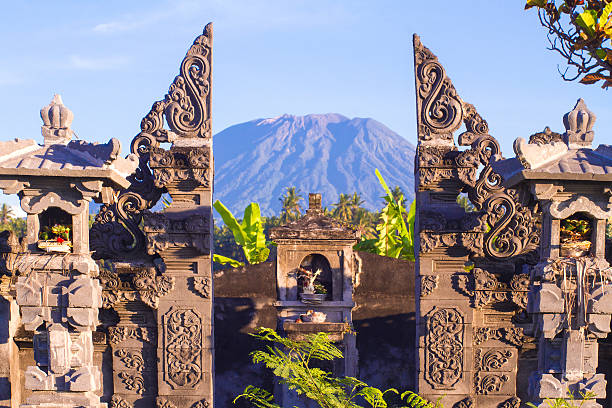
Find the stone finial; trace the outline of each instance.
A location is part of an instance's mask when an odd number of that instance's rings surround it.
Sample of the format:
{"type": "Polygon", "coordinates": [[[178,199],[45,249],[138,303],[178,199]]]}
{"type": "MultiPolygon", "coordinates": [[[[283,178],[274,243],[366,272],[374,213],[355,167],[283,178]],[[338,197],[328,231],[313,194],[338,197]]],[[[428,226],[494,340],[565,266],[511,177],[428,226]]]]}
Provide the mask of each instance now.
{"type": "Polygon", "coordinates": [[[570,149],[591,148],[594,137],[594,133],[592,130],[596,117],[587,107],[583,99],[579,99],[573,110],[565,115],[563,120],[566,131],[564,135],[564,140],[570,149]]]}
{"type": "Polygon", "coordinates": [[[321,198],[321,194],[319,193],[309,193],[309,207],[307,211],[309,213],[317,213],[322,212],[321,198]]]}
{"type": "Polygon", "coordinates": [[[66,143],[71,139],[73,131],[70,128],[74,115],[63,103],[60,94],[55,94],[50,104],[42,108],[40,112],[43,123],[41,130],[45,144],[66,143]]]}

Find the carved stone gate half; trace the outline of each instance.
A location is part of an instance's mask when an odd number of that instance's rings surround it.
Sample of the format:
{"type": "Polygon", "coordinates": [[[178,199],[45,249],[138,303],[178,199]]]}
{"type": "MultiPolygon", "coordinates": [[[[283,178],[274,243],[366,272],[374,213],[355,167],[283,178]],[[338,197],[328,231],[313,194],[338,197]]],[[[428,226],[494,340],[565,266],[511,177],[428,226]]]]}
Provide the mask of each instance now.
{"type": "Polygon", "coordinates": [[[165,98],[154,103],[150,111],[141,121],[141,131],[132,141],[131,152],[139,157],[139,167],[130,179],[132,185],[116,194],[109,204],[102,207],[91,229],[91,245],[95,258],[103,260],[107,268],[101,271],[103,310],[101,321],[106,328],[112,367],[105,367],[112,375],[113,393],[109,406],[125,408],[143,406],[203,408],[213,404],[213,340],[211,255],[213,162],[211,126],[212,48],[212,24],[209,24],[189,49],[165,98]],[[161,212],[150,212],[165,192],[170,196],[161,212]],[[160,143],[172,143],[169,150],[162,148],[160,143]]]}
{"type": "MultiPolygon", "coordinates": [[[[460,98],[437,58],[414,36],[418,137],[417,159],[415,168],[418,236],[416,252],[417,297],[418,392],[432,401],[441,398],[445,407],[518,408],[522,400],[540,403],[547,398],[565,398],[589,391],[605,399],[605,379],[597,371],[597,339],[606,337],[610,330],[610,313],[612,309],[612,287],[604,250],[605,222],[612,214],[609,185],[612,180],[612,147],[605,146],[592,150],[594,116],[581,101],[564,117],[565,133],[559,134],[546,129],[531,136],[529,142],[519,138],[514,144],[515,158],[503,159],[497,142],[489,133],[488,126],[473,106],[460,98]],[[592,227],[591,246],[584,253],[565,255],[560,250],[560,225],[571,217],[592,227]],[[459,148],[455,143],[454,134],[464,125],[457,138],[459,148]]],[[[599,407],[595,401],[588,401],[583,407],[599,407]]]]}

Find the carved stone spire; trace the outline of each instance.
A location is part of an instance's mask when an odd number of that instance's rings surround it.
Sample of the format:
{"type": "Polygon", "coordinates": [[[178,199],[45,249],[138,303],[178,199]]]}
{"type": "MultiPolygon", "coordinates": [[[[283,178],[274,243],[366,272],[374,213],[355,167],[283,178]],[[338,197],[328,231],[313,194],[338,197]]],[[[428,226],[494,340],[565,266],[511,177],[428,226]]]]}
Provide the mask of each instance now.
{"type": "Polygon", "coordinates": [[[58,143],[65,144],[71,139],[73,133],[70,126],[74,117],[73,113],[63,104],[60,94],[55,94],[50,104],[42,108],[40,113],[43,123],[41,130],[44,140],[45,145],[58,143]]]}
{"type": "Polygon", "coordinates": [[[307,210],[307,214],[317,214],[322,213],[321,198],[321,194],[319,193],[309,193],[309,207],[307,210]]]}
{"type": "Polygon", "coordinates": [[[566,131],[564,135],[564,139],[570,149],[591,148],[594,137],[594,133],[592,130],[596,117],[587,107],[583,99],[579,99],[573,110],[565,115],[563,120],[566,131]]]}

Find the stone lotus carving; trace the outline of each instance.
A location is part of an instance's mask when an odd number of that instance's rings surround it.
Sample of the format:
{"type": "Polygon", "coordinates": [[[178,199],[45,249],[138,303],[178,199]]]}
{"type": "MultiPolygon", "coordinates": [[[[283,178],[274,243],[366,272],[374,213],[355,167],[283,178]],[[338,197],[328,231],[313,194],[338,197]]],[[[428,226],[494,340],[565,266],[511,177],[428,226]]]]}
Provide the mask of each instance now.
{"type": "Polygon", "coordinates": [[[166,382],[174,388],[195,388],[202,378],[202,353],[203,349],[202,338],[202,319],[197,311],[192,309],[172,308],[164,317],[164,348],[163,352],[166,382]]]}
{"type": "Polygon", "coordinates": [[[576,104],[573,110],[565,115],[564,116],[563,120],[566,130],[564,137],[570,149],[577,149],[586,147],[590,147],[594,138],[594,133],[592,129],[596,120],[596,116],[588,109],[583,99],[579,99],[576,104]]]}
{"type": "MultiPolygon", "coordinates": [[[[120,192],[114,202],[103,206],[98,214],[90,231],[90,241],[95,259],[123,259],[140,257],[145,248],[145,237],[139,227],[143,210],[152,208],[160,198],[163,190],[156,185],[165,185],[166,176],[154,176],[149,165],[150,153],[158,147],[160,142],[173,142],[180,145],[181,140],[192,138],[211,139],[211,117],[210,113],[212,64],[212,24],[208,24],[201,36],[197,37],[181,64],[180,72],[171,85],[167,94],[163,100],[155,102],[149,112],[141,122],[141,132],[132,140],[131,152],[139,157],[139,166],[130,178],[131,184],[129,188],[120,192]],[[164,117],[170,130],[164,129],[164,117]]],[[[194,177],[202,184],[209,184],[209,170],[204,168],[203,158],[193,158],[198,170],[194,172],[194,177]]]]}
{"type": "Polygon", "coordinates": [[[439,308],[435,307],[429,314],[427,320],[427,332],[425,341],[426,349],[426,367],[425,376],[427,381],[435,388],[448,388],[453,386],[460,380],[463,371],[464,355],[464,347],[463,343],[464,329],[463,325],[464,319],[460,312],[454,308],[439,308]]]}

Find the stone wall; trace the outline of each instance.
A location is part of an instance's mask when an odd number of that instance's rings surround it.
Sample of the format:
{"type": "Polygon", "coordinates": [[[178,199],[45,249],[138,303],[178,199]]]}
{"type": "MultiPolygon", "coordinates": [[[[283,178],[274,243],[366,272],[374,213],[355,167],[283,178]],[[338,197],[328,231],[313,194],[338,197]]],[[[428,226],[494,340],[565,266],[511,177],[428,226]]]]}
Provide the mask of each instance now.
{"type": "MultiPolygon", "coordinates": [[[[414,341],[415,337],[414,316],[414,266],[412,262],[383,257],[367,253],[359,253],[362,262],[354,295],[355,307],[353,311],[353,320],[357,336],[357,346],[359,357],[359,378],[376,387],[395,387],[399,389],[412,389],[414,385],[414,341]]],[[[248,333],[253,332],[258,326],[277,328],[277,313],[274,305],[276,293],[274,262],[267,262],[262,264],[218,271],[214,277],[215,307],[215,407],[232,407],[231,401],[249,384],[263,386],[271,390],[273,381],[272,374],[250,362],[249,352],[261,346],[260,342],[249,337],[248,333]]]]}

